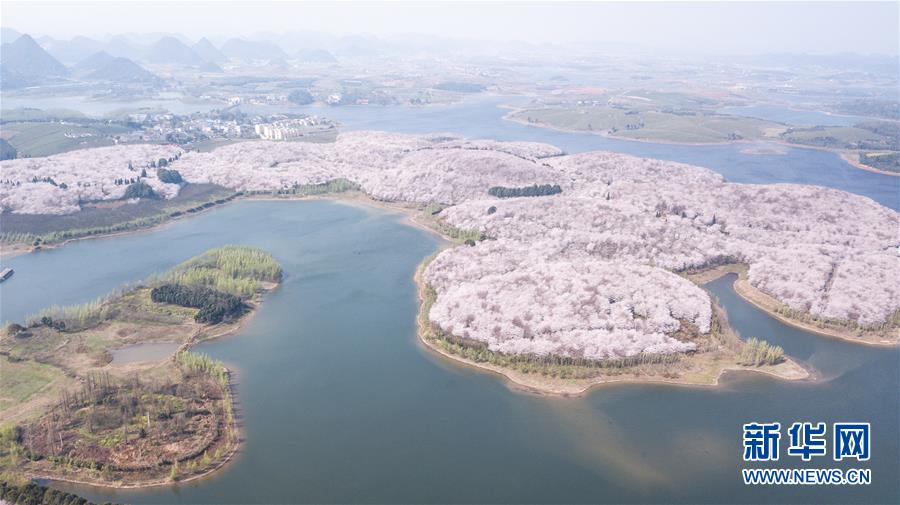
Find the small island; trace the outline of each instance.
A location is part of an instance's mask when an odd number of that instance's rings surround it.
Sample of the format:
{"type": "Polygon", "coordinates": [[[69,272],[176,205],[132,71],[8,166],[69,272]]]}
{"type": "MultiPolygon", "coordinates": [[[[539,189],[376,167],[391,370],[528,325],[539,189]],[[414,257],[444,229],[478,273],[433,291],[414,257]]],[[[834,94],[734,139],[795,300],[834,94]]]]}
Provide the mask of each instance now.
{"type": "Polygon", "coordinates": [[[48,309],[19,324],[8,324],[0,341],[4,372],[0,381],[4,393],[0,399],[0,472],[4,480],[45,479],[119,487],[140,487],[193,479],[216,470],[232,457],[240,441],[232,404],[231,373],[223,364],[203,354],[190,351],[191,345],[235,331],[260,303],[262,294],[278,285],[283,270],[269,253],[248,247],[226,246],[201,254],[166,272],[133,286],[127,286],[101,300],[80,306],[48,309]],[[176,350],[167,356],[117,362],[112,354],[121,348],[170,342],[176,350]]]}

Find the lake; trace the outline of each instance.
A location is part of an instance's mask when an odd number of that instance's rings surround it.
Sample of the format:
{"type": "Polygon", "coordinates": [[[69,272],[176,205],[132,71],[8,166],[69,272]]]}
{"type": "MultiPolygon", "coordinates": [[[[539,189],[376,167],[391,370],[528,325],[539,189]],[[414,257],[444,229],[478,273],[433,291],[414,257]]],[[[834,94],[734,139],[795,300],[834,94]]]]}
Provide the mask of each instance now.
{"type": "MultiPolygon", "coordinates": [[[[209,479],[149,490],[115,491],[79,486],[65,486],[92,499],[134,503],[437,502],[553,503],[564,502],[648,502],[710,503],[733,502],[883,503],[897,501],[900,454],[897,386],[900,382],[900,350],[868,347],[820,337],[783,325],[735,296],[728,276],[707,285],[727,309],[734,327],[745,336],[759,336],[784,347],[787,354],[816,368],[823,378],[814,382],[786,382],[753,373],[727,374],[718,388],[653,385],[619,385],[600,388],[581,398],[554,398],[512,392],[500,377],[455,365],[422,348],[415,336],[416,295],[412,275],[419,261],[442,245],[436,236],[405,224],[397,213],[318,200],[304,201],[240,201],[148,232],[71,243],[61,248],[4,260],[17,274],[0,286],[0,309],[5,320],[18,320],[44,306],[88,301],[123,283],[136,281],[213,247],[228,244],[252,245],[270,251],[285,268],[284,284],[266,296],[258,313],[238,333],[197,347],[236,369],[237,407],[245,442],[237,459],[209,479]],[[874,441],[871,461],[856,466],[873,469],[873,485],[857,487],[745,487],[741,482],[741,424],[752,421],[842,421],[871,421],[874,441]]],[[[847,468],[854,465],[822,459],[807,466],[847,468]]]]}

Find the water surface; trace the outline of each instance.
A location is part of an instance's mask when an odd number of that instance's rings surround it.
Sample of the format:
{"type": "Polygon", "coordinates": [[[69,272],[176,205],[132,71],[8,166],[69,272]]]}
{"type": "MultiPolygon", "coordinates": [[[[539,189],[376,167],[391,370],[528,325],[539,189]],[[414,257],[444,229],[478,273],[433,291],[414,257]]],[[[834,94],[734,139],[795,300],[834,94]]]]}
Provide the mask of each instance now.
{"type": "MultiPolygon", "coordinates": [[[[449,503],[671,502],[690,503],[744,502],[871,503],[896,502],[898,490],[898,350],[867,347],[815,336],[783,325],[736,297],[726,277],[708,285],[723,303],[735,327],[745,336],[758,336],[785,347],[787,354],[820,369],[824,379],[816,382],[786,382],[755,374],[728,374],[717,389],[654,385],[604,386],[581,398],[552,398],[512,392],[500,377],[457,366],[423,349],[415,338],[416,297],[412,274],[417,264],[440,245],[435,236],[402,223],[399,215],[323,201],[242,201],[145,233],[74,243],[58,249],[9,259],[18,274],[0,287],[0,307],[8,320],[50,304],[86,301],[115,286],[172,266],[211,247],[231,243],[261,247],[273,253],[286,270],[283,285],[267,295],[257,314],[237,333],[198,347],[237,369],[238,411],[246,440],[236,461],[207,480],[139,491],[112,491],[86,487],[69,487],[93,499],[135,503],[282,503],[397,502],[449,503]],[[871,421],[873,429],[872,487],[746,488],[741,482],[741,424],[750,421],[849,420],[871,421]]],[[[823,460],[810,466],[850,466],[823,460]]]]}

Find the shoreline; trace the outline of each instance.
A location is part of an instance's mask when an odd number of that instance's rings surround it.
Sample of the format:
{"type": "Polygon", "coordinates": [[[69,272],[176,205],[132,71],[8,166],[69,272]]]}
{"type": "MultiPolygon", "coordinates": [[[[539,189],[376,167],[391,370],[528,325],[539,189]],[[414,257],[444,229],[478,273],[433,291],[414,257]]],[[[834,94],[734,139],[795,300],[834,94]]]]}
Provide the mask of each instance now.
{"type": "MultiPolygon", "coordinates": [[[[558,379],[536,373],[529,374],[490,363],[479,363],[443,350],[427,337],[419,317],[424,309],[423,298],[424,281],[421,277],[429,258],[425,258],[417,267],[413,276],[416,287],[418,306],[416,339],[438,358],[457,366],[468,367],[476,371],[502,376],[511,390],[532,394],[567,397],[583,397],[597,388],[614,385],[643,384],[662,384],[684,387],[713,387],[718,385],[726,374],[734,372],[747,372],[766,375],[781,380],[816,380],[815,372],[788,357],[778,365],[760,367],[744,366],[711,357],[700,359],[691,364],[700,367],[687,377],[670,378],[655,374],[642,376],[639,372],[613,375],[605,374],[585,379],[558,379]]],[[[422,213],[411,204],[377,201],[360,191],[343,193],[305,196],[290,195],[280,196],[250,195],[239,199],[267,201],[282,201],[312,199],[332,201],[339,204],[374,208],[402,215],[404,223],[428,232],[451,244],[455,242],[433,228],[415,218],[422,213]]],[[[56,478],[46,475],[30,474],[28,478],[108,489],[136,489],[175,485],[210,477],[236,458],[243,443],[239,424],[235,418],[233,429],[236,437],[234,445],[222,459],[203,472],[175,480],[159,478],[133,483],[102,483],[69,478],[56,478]]],[[[235,324],[217,333],[197,332],[177,350],[187,350],[199,343],[221,338],[238,332],[256,315],[263,295],[277,289],[281,282],[264,288],[249,311],[235,324]]],[[[742,298],[773,317],[805,331],[871,345],[895,345],[886,343],[878,343],[823,333],[822,329],[802,326],[803,323],[789,321],[749,298],[735,283],[734,291],[742,298]]],[[[717,267],[693,275],[705,277],[707,283],[735,270],[717,267]]],[[[152,231],[156,228],[170,224],[174,219],[148,228],[124,231],[114,234],[73,239],[107,238],[130,233],[152,231]]],[[[229,384],[231,388],[232,372],[229,368],[229,384]]]]}
{"type": "Polygon", "coordinates": [[[327,200],[350,205],[357,204],[401,213],[408,216],[410,224],[424,230],[442,237],[440,234],[414,220],[415,209],[405,207],[403,203],[384,202],[373,199],[361,191],[345,191],[347,192],[315,195],[245,195],[234,198],[222,204],[215,205],[190,214],[185,213],[176,217],[169,217],[156,224],[105,234],[101,234],[70,238],[60,242],[47,245],[41,245],[39,249],[22,243],[4,243],[0,249],[0,259],[6,260],[16,256],[53,250],[78,241],[107,239],[141,233],[157,231],[175,222],[199,216],[237,201],[280,201],[327,200]]]}
{"type": "Polygon", "coordinates": [[[745,267],[738,265],[721,265],[685,275],[688,279],[700,284],[704,284],[720,278],[730,273],[738,275],[733,285],[733,290],[740,298],[784,324],[817,335],[841,340],[859,345],[865,345],[877,347],[894,347],[900,345],[900,330],[896,330],[898,334],[895,341],[881,340],[873,340],[849,334],[849,330],[843,330],[834,328],[820,327],[814,324],[796,320],[775,312],[769,304],[780,303],[768,294],[752,286],[746,278],[745,267]]]}
{"type": "Polygon", "coordinates": [[[749,145],[761,142],[784,146],[789,148],[810,149],[828,152],[835,154],[848,164],[855,168],[882,175],[900,177],[900,172],[891,172],[877,169],[861,163],[853,157],[854,151],[851,150],[791,143],[776,139],[765,139],[711,142],[681,142],[666,140],[659,140],[625,137],[613,135],[599,131],[581,130],[551,125],[543,123],[531,123],[512,117],[515,114],[529,110],[510,106],[505,108],[510,110],[500,119],[531,127],[542,128],[567,133],[590,134],[597,135],[608,139],[666,145],[685,146],[698,146],[749,145]]]}
{"type": "Polygon", "coordinates": [[[681,146],[695,146],[699,147],[708,146],[718,146],[732,144],[751,144],[757,142],[752,140],[708,142],[682,142],[660,139],[656,140],[652,139],[626,137],[613,135],[597,130],[582,130],[552,125],[545,123],[531,123],[517,118],[511,117],[515,114],[529,110],[511,107],[504,107],[510,110],[500,118],[501,119],[522,125],[537,128],[552,130],[565,133],[584,134],[596,135],[607,139],[654,144],[681,146]]]}
{"type": "Polygon", "coordinates": [[[416,321],[417,333],[416,340],[429,351],[452,364],[503,377],[512,390],[536,395],[567,397],[582,397],[601,387],[616,385],[639,384],[662,384],[683,387],[714,387],[719,385],[721,379],[726,373],[737,372],[747,372],[763,374],[782,380],[815,380],[815,376],[810,370],[787,356],[782,363],[764,368],[744,366],[731,363],[701,363],[701,378],[714,367],[715,373],[710,380],[700,380],[682,377],[678,378],[670,378],[659,376],[642,376],[638,373],[633,373],[628,376],[618,376],[602,375],[587,379],[566,379],[552,378],[539,374],[528,374],[505,367],[489,363],[481,363],[458,356],[442,349],[428,338],[423,324],[425,319],[423,290],[425,285],[422,275],[428,258],[418,265],[413,277],[416,286],[418,309],[416,321]]]}
{"type": "MultiPolygon", "coordinates": [[[[96,235],[74,238],[37,250],[19,250],[7,256],[5,251],[0,251],[0,258],[4,259],[20,254],[35,253],[60,247],[72,241],[113,238],[125,235],[155,231],[182,219],[188,219],[236,201],[288,201],[321,200],[331,201],[338,204],[362,207],[374,208],[402,215],[404,223],[428,233],[446,242],[453,243],[451,239],[436,229],[422,222],[416,217],[420,215],[415,203],[403,202],[391,202],[376,200],[360,190],[337,193],[310,195],[246,195],[232,199],[224,204],[211,207],[195,213],[182,215],[145,228],[138,228],[105,235],[96,235]]],[[[760,297],[770,298],[772,297],[743,282],[740,287],[736,281],[734,289],[741,298],[780,321],[793,327],[819,335],[839,339],[858,344],[886,347],[900,345],[900,329],[895,341],[874,341],[847,334],[842,330],[825,328],[792,319],[776,312],[752,297],[760,297]]],[[[724,267],[720,266],[686,275],[690,277],[699,275],[724,267]]],[[[724,271],[704,282],[711,281],[729,272],[724,271]]]]}
{"type": "MultiPolygon", "coordinates": [[[[26,478],[32,480],[42,480],[50,482],[58,482],[105,489],[137,489],[176,485],[205,478],[209,478],[236,458],[244,442],[241,426],[236,417],[232,416],[230,431],[234,437],[234,441],[229,450],[204,471],[179,478],[174,480],[170,477],[163,477],[124,483],[120,481],[108,482],[78,479],[70,477],[54,477],[48,474],[24,473],[26,478]]],[[[163,362],[173,362],[177,353],[191,350],[195,345],[215,340],[234,334],[245,327],[258,312],[264,295],[274,291],[280,286],[281,282],[275,283],[262,283],[263,290],[252,297],[249,309],[239,320],[229,324],[224,328],[218,328],[216,324],[207,330],[223,329],[223,331],[209,333],[202,328],[190,335],[173,353],[158,361],[163,362]]],[[[237,397],[234,381],[235,369],[226,365],[225,369],[228,374],[228,389],[231,394],[232,407],[237,397]]],[[[229,437],[226,432],[219,437],[229,437]]],[[[100,368],[111,366],[111,362],[100,368]]]]}
{"type": "Polygon", "coordinates": [[[110,238],[143,232],[155,231],[179,220],[204,214],[211,210],[222,207],[236,200],[242,199],[245,197],[235,197],[221,204],[217,204],[191,213],[185,213],[174,217],[168,216],[164,218],[158,223],[145,226],[138,226],[134,228],[105,234],[88,235],[80,237],[69,238],[60,242],[47,245],[41,244],[40,249],[21,243],[5,243],[0,249],[0,259],[8,259],[19,255],[31,253],[38,253],[44,251],[53,250],[75,241],[110,238]],[[12,252],[6,249],[12,247],[12,252]]]}
{"type": "Polygon", "coordinates": [[[859,156],[853,151],[847,150],[842,150],[837,153],[843,160],[856,168],[870,172],[889,176],[900,177],[900,172],[892,172],[878,169],[864,164],[858,160],[859,156]]]}
{"type": "MultiPolygon", "coordinates": [[[[416,217],[420,215],[415,203],[403,202],[391,202],[376,200],[359,190],[315,195],[246,195],[232,199],[224,204],[210,207],[199,212],[179,216],[148,227],[127,230],[105,235],[96,235],[74,238],[36,250],[26,250],[22,248],[8,255],[6,251],[0,251],[0,258],[4,259],[21,254],[35,253],[60,247],[72,241],[113,238],[130,234],[142,233],[155,231],[179,220],[196,216],[236,201],[288,201],[321,200],[331,201],[338,204],[362,207],[374,208],[402,215],[404,223],[426,232],[447,242],[453,241],[436,229],[422,222],[416,217]]],[[[771,299],[771,296],[758,290],[747,283],[735,283],[734,291],[746,301],[780,321],[796,328],[823,336],[842,339],[853,343],[885,347],[900,345],[900,329],[894,341],[882,340],[874,341],[847,334],[846,330],[833,329],[795,320],[776,312],[755,298],[771,299]]],[[[720,266],[686,275],[689,278],[724,267],[720,266]]],[[[704,282],[711,281],[729,272],[724,271],[704,282]]]]}

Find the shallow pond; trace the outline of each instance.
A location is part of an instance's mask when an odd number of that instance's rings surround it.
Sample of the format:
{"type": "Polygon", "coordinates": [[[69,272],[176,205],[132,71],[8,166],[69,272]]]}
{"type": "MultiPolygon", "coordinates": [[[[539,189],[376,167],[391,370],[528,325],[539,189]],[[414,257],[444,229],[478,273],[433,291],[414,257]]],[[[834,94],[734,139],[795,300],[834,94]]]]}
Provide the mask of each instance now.
{"type": "Polygon", "coordinates": [[[131,345],[110,351],[112,358],[112,364],[117,365],[140,362],[149,362],[162,360],[173,355],[181,344],[170,342],[163,342],[161,343],[144,343],[131,345]]]}

